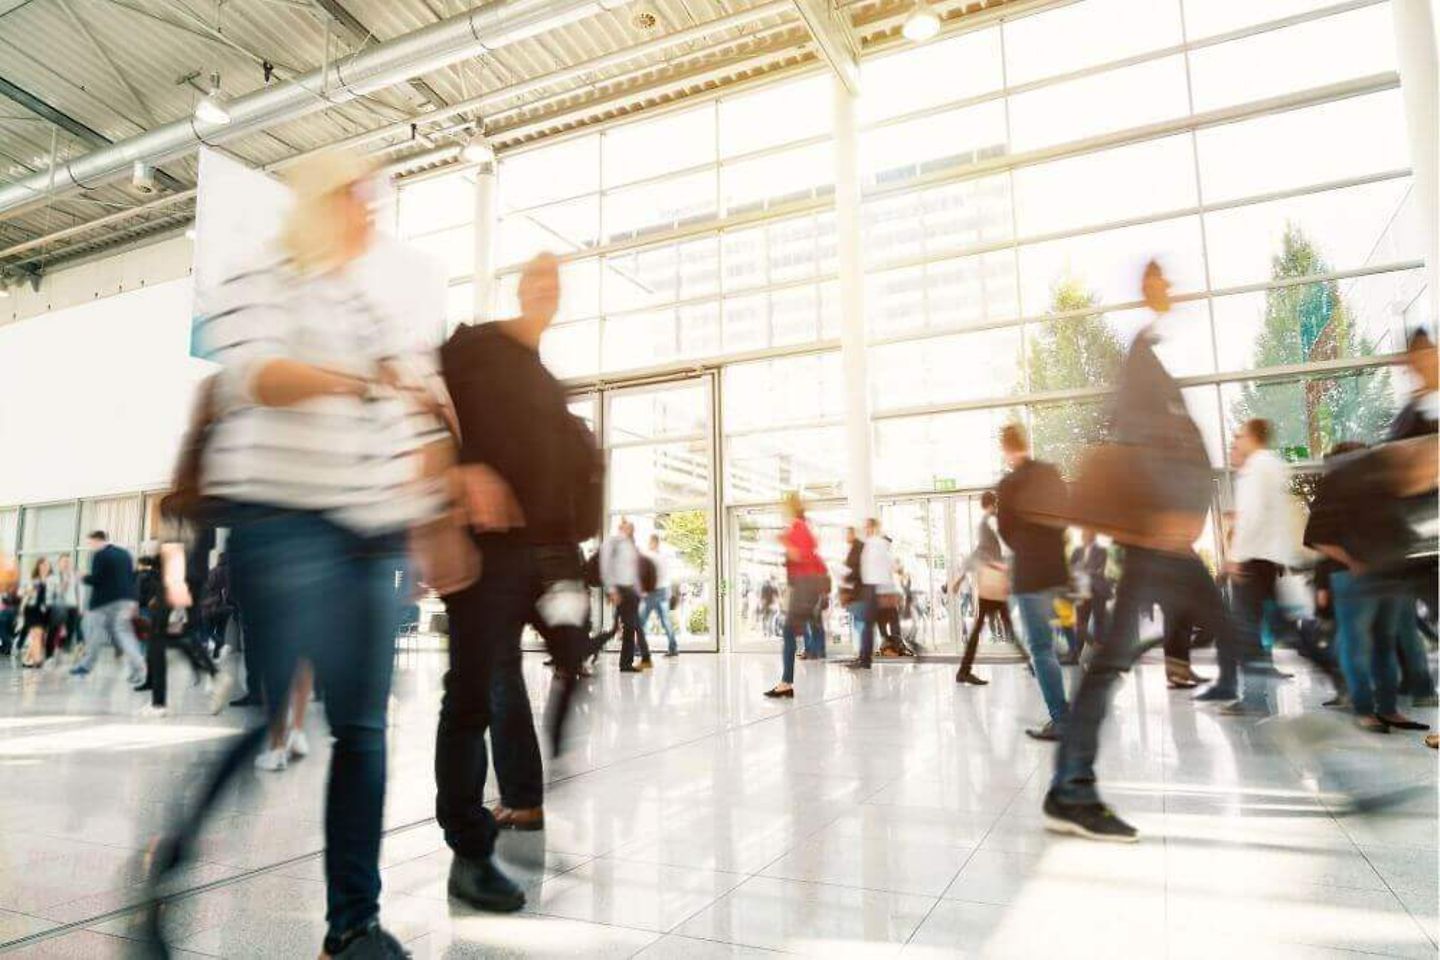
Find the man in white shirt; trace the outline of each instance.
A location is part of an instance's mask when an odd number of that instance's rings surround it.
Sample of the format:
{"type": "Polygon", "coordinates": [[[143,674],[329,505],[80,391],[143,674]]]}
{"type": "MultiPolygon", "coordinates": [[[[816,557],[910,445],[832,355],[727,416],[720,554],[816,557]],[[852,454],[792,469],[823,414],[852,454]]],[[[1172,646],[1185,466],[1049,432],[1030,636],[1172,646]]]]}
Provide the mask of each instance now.
{"type": "Polygon", "coordinates": [[[651,667],[650,650],[639,625],[639,579],[640,555],[634,540],[634,526],[629,520],[622,518],[615,532],[602,543],[600,550],[600,573],[602,582],[615,609],[621,633],[620,672],[636,672],[651,667]],[[641,662],[638,669],[634,662],[637,644],[641,654],[641,662]]]}
{"type": "Polygon", "coordinates": [[[1234,644],[1224,644],[1219,651],[1220,674],[1214,685],[1197,699],[1233,701],[1221,710],[1228,715],[1264,716],[1270,712],[1267,682],[1275,674],[1264,653],[1261,637],[1266,602],[1276,603],[1276,579],[1293,558],[1297,541],[1287,470],[1283,461],[1270,447],[1273,429],[1269,421],[1257,418],[1246,421],[1235,434],[1230,453],[1231,465],[1237,469],[1234,526],[1227,570],[1234,584],[1234,604],[1238,620],[1234,644]],[[1238,683],[1242,664],[1245,674],[1243,691],[1238,683]]]}
{"type": "Polygon", "coordinates": [[[659,535],[652,533],[648,540],[648,549],[643,555],[649,566],[642,563],[639,577],[643,598],[639,616],[639,622],[642,638],[647,627],[652,613],[657,614],[667,639],[667,658],[678,657],[677,641],[670,611],[673,585],[672,580],[672,559],[667,548],[663,547],[659,535]]]}
{"type": "Polygon", "coordinates": [[[860,561],[860,598],[864,606],[864,617],[858,658],[850,663],[850,667],[857,669],[871,669],[876,625],[879,610],[879,594],[893,591],[893,563],[890,541],[882,534],[879,521],[875,518],[868,518],[865,524],[865,536],[860,561]]]}

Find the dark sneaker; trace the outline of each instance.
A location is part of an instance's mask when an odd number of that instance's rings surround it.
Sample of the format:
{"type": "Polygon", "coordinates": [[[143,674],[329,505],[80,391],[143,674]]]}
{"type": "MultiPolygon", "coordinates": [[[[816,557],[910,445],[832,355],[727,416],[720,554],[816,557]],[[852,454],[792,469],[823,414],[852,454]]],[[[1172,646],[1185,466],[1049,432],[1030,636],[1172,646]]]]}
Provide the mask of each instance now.
{"type": "Polygon", "coordinates": [[[497,868],[491,860],[473,860],[456,855],[453,860],[448,883],[448,894],[482,911],[502,913],[516,912],[525,905],[526,899],[523,891],[497,868]]]}
{"type": "Polygon", "coordinates": [[[1198,702],[1232,702],[1238,698],[1238,691],[1232,687],[1226,687],[1216,684],[1192,698],[1198,702]]]}
{"type": "Polygon", "coordinates": [[[961,684],[976,685],[988,685],[988,681],[979,677],[972,672],[957,673],[956,682],[961,684]]]}
{"type": "Polygon", "coordinates": [[[1322,707],[1339,710],[1346,711],[1351,709],[1352,705],[1348,696],[1342,694],[1322,703],[1322,707]]]}
{"type": "Polygon", "coordinates": [[[1053,721],[1049,721],[1042,728],[1027,728],[1025,731],[1026,735],[1036,740],[1051,742],[1058,742],[1061,738],[1060,732],[1053,721]]]}
{"type": "Polygon", "coordinates": [[[846,663],[845,666],[850,669],[862,670],[870,670],[872,667],[870,662],[858,660],[854,660],[846,663]]]}
{"type": "Polygon", "coordinates": [[[638,673],[642,671],[633,665],[622,665],[618,668],[620,673],[638,673]]]}
{"type": "Polygon", "coordinates": [[[1050,832],[1109,842],[1132,843],[1138,841],[1138,833],[1135,828],[1119,818],[1105,805],[1101,803],[1073,805],[1060,804],[1051,795],[1047,795],[1043,805],[1045,828],[1050,832]]]}
{"type": "Polygon", "coordinates": [[[409,960],[412,956],[393,935],[381,928],[378,922],[372,922],[369,926],[337,938],[326,937],[322,960],[409,960]]]}

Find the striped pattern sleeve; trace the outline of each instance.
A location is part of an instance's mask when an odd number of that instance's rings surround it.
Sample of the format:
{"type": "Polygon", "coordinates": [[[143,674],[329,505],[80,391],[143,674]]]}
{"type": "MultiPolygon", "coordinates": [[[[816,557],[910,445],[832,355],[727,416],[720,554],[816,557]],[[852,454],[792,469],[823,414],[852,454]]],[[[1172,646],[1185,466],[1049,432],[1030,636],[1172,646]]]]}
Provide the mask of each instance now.
{"type": "Polygon", "coordinates": [[[207,313],[196,321],[194,335],[197,355],[221,365],[217,402],[221,412],[254,403],[252,383],[256,373],[266,361],[290,355],[293,318],[284,301],[283,286],[277,268],[271,267],[237,274],[223,282],[211,296],[207,313]]]}

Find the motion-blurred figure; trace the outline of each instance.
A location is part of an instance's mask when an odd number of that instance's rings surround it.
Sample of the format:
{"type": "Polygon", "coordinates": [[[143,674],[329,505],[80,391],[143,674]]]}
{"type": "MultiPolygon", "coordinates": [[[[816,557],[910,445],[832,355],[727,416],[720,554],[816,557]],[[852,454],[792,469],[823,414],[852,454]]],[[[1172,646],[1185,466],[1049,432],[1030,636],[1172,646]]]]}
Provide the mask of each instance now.
{"type": "Polygon", "coordinates": [[[521,662],[521,637],[525,626],[532,623],[545,640],[555,664],[549,721],[552,744],[558,752],[565,717],[588,643],[589,601],[579,543],[598,529],[601,468],[594,438],[584,423],[568,411],[565,390],[539,359],[540,342],[558,310],[560,289],[557,259],[543,254],[526,265],[519,284],[520,316],[502,322],[460,326],[442,350],[442,367],[459,422],[462,441],[459,458],[470,517],[485,562],[479,579],[462,591],[445,597],[452,637],[436,746],[437,818],[454,856],[449,879],[449,893],[482,910],[513,911],[524,905],[524,893],[493,864],[497,829],[543,829],[543,768],[521,662]],[[501,799],[494,812],[484,806],[488,728],[501,799]]]}
{"type": "MultiPolygon", "coordinates": [[[[1156,334],[1152,325],[1139,333],[1124,363],[1110,418],[1110,445],[1090,451],[1081,467],[1071,511],[1076,521],[1108,533],[1126,549],[1110,630],[1098,643],[1079,685],[1056,760],[1054,776],[1043,806],[1047,830],[1095,839],[1133,843],[1138,832],[1100,800],[1095,773],[1099,736],[1115,683],[1144,650],[1138,643],[1139,614],[1159,603],[1169,616],[1180,616],[1230,643],[1232,624],[1214,579],[1190,546],[1203,527],[1210,501],[1211,473],[1202,435],[1187,411],[1179,388],[1155,355],[1156,334]]],[[[1146,302],[1159,315],[1170,310],[1169,284],[1158,263],[1149,263],[1141,280],[1146,302]]]]}
{"type": "Polygon", "coordinates": [[[1262,636],[1267,604],[1277,605],[1276,581],[1293,558],[1295,544],[1291,524],[1293,512],[1284,462],[1270,447],[1273,428],[1268,420],[1252,418],[1240,426],[1231,442],[1230,463],[1237,469],[1234,518],[1227,570],[1231,578],[1237,620],[1235,636],[1244,638],[1245,649],[1252,659],[1242,665],[1239,650],[1223,643],[1217,651],[1220,671],[1215,684],[1196,699],[1235,701],[1240,693],[1240,670],[1244,670],[1243,698],[1222,710],[1227,713],[1261,716],[1270,714],[1269,680],[1275,673],[1262,654],[1262,636]]]}
{"type": "Polygon", "coordinates": [[[84,577],[85,584],[90,587],[89,610],[84,619],[82,627],[86,640],[84,653],[79,663],[70,670],[72,675],[81,676],[90,673],[101,648],[111,643],[120,649],[130,670],[128,681],[132,686],[144,683],[146,666],[132,623],[137,607],[137,587],[133,558],[129,552],[109,541],[105,531],[97,530],[89,533],[88,542],[91,553],[91,573],[84,577]]]}
{"type": "Polygon", "coordinates": [[[951,592],[959,592],[966,577],[973,582],[978,601],[955,682],[973,685],[989,684],[972,671],[981,629],[988,623],[993,637],[1003,630],[1005,638],[1014,640],[1014,629],[1009,615],[1008,600],[1010,589],[1009,572],[1004,563],[1003,550],[995,526],[998,509],[998,498],[995,492],[987,490],[981,496],[982,516],[976,531],[976,546],[962,568],[961,574],[951,585],[951,592]]]}
{"type": "MultiPolygon", "coordinates": [[[[396,573],[406,570],[407,530],[439,514],[442,500],[420,470],[450,438],[438,419],[432,355],[416,351],[403,318],[377,304],[364,283],[368,271],[387,269],[373,251],[373,166],[353,153],[329,152],[304,159],[286,171],[294,199],[281,231],[282,261],[252,266],[221,284],[213,310],[196,324],[196,342],[223,369],[207,384],[200,410],[210,406],[198,486],[227,526],[231,584],[257,664],[250,691],[258,681],[272,719],[284,711],[298,661],[308,658],[323,689],[333,739],[325,809],[327,922],[322,958],[400,958],[410,954],[379,923],[379,856],[386,782],[386,723],[400,605],[396,573]]],[[[214,770],[199,804],[157,859],[162,872],[187,859],[208,807],[266,739],[267,723],[259,722],[229,750],[214,770]]]]}
{"type": "Polygon", "coordinates": [[[1079,648],[1100,643],[1105,636],[1113,587],[1107,572],[1109,558],[1107,549],[1098,542],[1095,532],[1087,528],[1081,530],[1081,543],[1071,552],[1070,565],[1077,584],[1080,598],[1076,604],[1076,635],[1079,648]]]}
{"type": "Polygon", "coordinates": [[[893,565],[890,540],[883,535],[879,520],[873,517],[867,519],[860,561],[862,617],[860,644],[857,658],[846,665],[854,669],[872,669],[875,636],[881,613],[881,595],[893,583],[893,565]]]}
{"type": "Polygon", "coordinates": [[[784,551],[788,590],[788,606],[783,630],[782,665],[782,681],[763,695],[772,698],[793,698],[794,664],[799,643],[806,642],[810,631],[815,630],[820,614],[820,605],[827,578],[827,569],[817,552],[818,542],[805,517],[805,508],[798,494],[791,492],[785,496],[784,510],[791,523],[778,539],[784,551]]]}
{"type": "Polygon", "coordinates": [[[1029,440],[1020,424],[1008,424],[1001,430],[1000,443],[1009,471],[997,487],[998,506],[997,531],[1012,553],[1012,599],[1022,623],[1034,673],[1050,717],[1042,727],[1026,729],[1026,734],[1037,740],[1058,741],[1068,715],[1063,676],[1055,648],[1055,631],[1051,624],[1055,601],[1068,584],[1063,528],[1031,519],[1030,505],[1046,505],[1060,511],[1067,496],[1066,486],[1056,467],[1031,457],[1029,440]]]}
{"type": "Polygon", "coordinates": [[[663,546],[659,534],[651,533],[644,556],[650,565],[642,570],[642,575],[647,568],[652,582],[643,584],[644,595],[639,617],[639,622],[642,633],[646,630],[652,613],[658,617],[667,641],[666,658],[678,657],[677,640],[671,614],[673,590],[673,559],[663,546]]]}
{"type": "Polygon", "coordinates": [[[600,573],[608,596],[614,607],[616,620],[621,637],[620,663],[619,669],[621,673],[639,672],[652,668],[652,660],[647,640],[640,626],[639,617],[640,587],[640,554],[634,539],[634,525],[626,518],[622,518],[613,533],[603,541],[600,550],[600,573]],[[634,663],[638,647],[640,659],[638,666],[634,663]]]}

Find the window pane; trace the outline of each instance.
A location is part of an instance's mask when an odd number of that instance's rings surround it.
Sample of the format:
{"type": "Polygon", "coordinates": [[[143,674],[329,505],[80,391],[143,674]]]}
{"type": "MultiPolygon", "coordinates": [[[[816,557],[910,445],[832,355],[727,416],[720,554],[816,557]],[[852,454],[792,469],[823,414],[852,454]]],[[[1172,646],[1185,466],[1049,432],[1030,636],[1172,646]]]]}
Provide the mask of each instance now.
{"type": "Polygon", "coordinates": [[[681,355],[686,358],[710,357],[721,353],[722,347],[720,324],[720,305],[717,300],[704,303],[684,306],[679,309],[679,331],[681,355]]]}
{"type": "Polygon", "coordinates": [[[542,360],[550,371],[558,378],[593,376],[599,372],[600,351],[599,346],[600,320],[587,320],[574,323],[551,327],[543,336],[541,347],[542,360]]]}
{"type": "Polygon", "coordinates": [[[996,101],[919,118],[864,131],[860,137],[861,182],[867,186],[908,180],[931,171],[961,167],[1006,153],[1005,112],[1003,102],[996,101]]]}
{"type": "Polygon", "coordinates": [[[877,488],[886,492],[932,490],[938,477],[949,480],[962,487],[990,486],[1003,472],[997,436],[1003,424],[1020,419],[1018,408],[995,409],[881,420],[875,424],[875,468],[877,488]]]}
{"type": "Polygon", "coordinates": [[[1261,99],[1396,69],[1392,16],[1387,3],[1377,5],[1193,51],[1190,56],[1195,110],[1202,111],[1261,99]]]}
{"type": "MultiPolygon", "coordinates": [[[[39,550],[72,549],[76,544],[76,506],[73,502],[37,507],[25,507],[21,550],[26,552],[39,550]]],[[[112,536],[131,536],[123,531],[117,530],[107,532],[112,536]]],[[[93,526],[81,532],[82,537],[97,528],[93,526]]]]}
{"type": "Polygon", "coordinates": [[[1425,280],[1419,270],[1299,285],[1214,299],[1221,370],[1248,370],[1401,351],[1405,348],[1404,302],[1425,280]]]}
{"type": "Polygon", "coordinates": [[[843,415],[844,394],[839,352],[830,351],[822,354],[735,364],[725,367],[723,385],[724,407],[723,425],[727,431],[743,431],[839,418],[843,415]]]}
{"type": "Polygon", "coordinates": [[[413,238],[405,242],[444,265],[446,278],[456,278],[473,275],[475,271],[475,227],[472,223],[458,227],[413,238]]]}
{"type": "Polygon", "coordinates": [[[784,83],[752,93],[723,98],[719,103],[720,151],[724,158],[830,133],[832,124],[832,81],[828,73],[784,83]],[[776,122],[776,118],[784,118],[784,122],[776,122]]]}
{"type": "Polygon", "coordinates": [[[605,194],[603,205],[606,242],[617,242],[673,228],[690,223],[713,219],[716,213],[715,177],[712,171],[702,171],[605,194]]]}
{"type": "Polygon", "coordinates": [[[475,195],[474,174],[467,173],[420,181],[406,186],[400,190],[398,200],[398,233],[405,238],[467,223],[473,223],[475,211],[475,195]]]}
{"type": "Polygon", "coordinates": [[[823,196],[833,192],[834,175],[833,142],[828,141],[747,160],[729,163],[721,167],[721,187],[725,212],[729,215],[770,207],[789,202],[823,196]]]}
{"type": "Polygon", "coordinates": [[[563,263],[560,267],[561,300],[557,320],[562,321],[593,317],[600,313],[600,262],[594,258],[563,263]]]}
{"type": "Polygon", "coordinates": [[[12,508],[0,510],[0,553],[7,554],[13,554],[17,546],[17,537],[19,525],[19,508],[12,508]]]}
{"type": "Polygon", "coordinates": [[[1106,406],[1104,400],[1069,401],[1047,404],[1037,404],[1030,407],[1030,435],[1035,456],[1056,465],[1066,477],[1073,480],[1084,449],[1103,441],[1106,421],[1106,406]]]}
{"type": "Polygon", "coordinates": [[[741,290],[766,284],[765,237],[765,227],[754,227],[739,230],[727,231],[722,235],[722,251],[724,275],[724,290],[729,291],[741,290]]]}
{"type": "Polygon", "coordinates": [[[945,330],[997,320],[1019,317],[1020,309],[1015,254],[1007,249],[987,254],[932,263],[925,267],[927,328],[945,330]]]}
{"type": "Polygon", "coordinates": [[[603,324],[602,369],[606,372],[652,366],[674,360],[678,354],[678,337],[676,311],[671,309],[606,316],[603,324]]]}
{"type": "Polygon", "coordinates": [[[1392,90],[1197,131],[1201,178],[1206,200],[1216,202],[1294,187],[1403,168],[1409,164],[1407,139],[1400,91],[1392,90]]]}
{"type": "Polygon", "coordinates": [[[1102,305],[1140,300],[1140,279],[1147,262],[1153,257],[1161,261],[1175,293],[1204,290],[1204,273],[1198,217],[1187,217],[1021,247],[1019,254],[1022,306],[1026,315],[1053,312],[1056,293],[1066,281],[1073,279],[1096,296],[1095,302],[1102,305]]]}
{"type": "Polygon", "coordinates": [[[1074,141],[1186,115],[1189,111],[1183,60],[1179,55],[1121,68],[1016,95],[1010,99],[1011,150],[1022,151],[1074,141]]]}
{"type": "Polygon", "coordinates": [[[900,335],[921,330],[925,326],[924,303],[924,267],[910,267],[866,276],[865,308],[867,323],[871,336],[880,338],[900,335]]]}
{"type": "Polygon", "coordinates": [[[1194,207],[1197,202],[1192,143],[1187,134],[1019,169],[1014,172],[1015,206],[1019,235],[1031,236],[1194,207]]]}
{"type": "Polygon", "coordinates": [[[1410,181],[1406,178],[1206,214],[1206,228],[1212,284],[1221,287],[1356,268],[1370,264],[1419,257],[1421,247],[1410,245],[1419,228],[1411,225],[1418,211],[1405,201],[1410,181]],[[1378,246],[1388,234],[1397,242],[1378,246]]]}
{"type": "Polygon", "coordinates": [[[862,64],[861,100],[859,104],[860,120],[865,123],[909,113],[998,90],[1002,82],[999,30],[992,28],[903,50],[895,54],[866,60],[862,64]]]}
{"type": "Polygon", "coordinates": [[[723,302],[723,320],[722,327],[723,351],[731,353],[763,348],[768,345],[768,296],[763,294],[727,298],[723,302]]]}
{"type": "Polygon", "coordinates": [[[1187,34],[1192,40],[1234,30],[1252,25],[1282,19],[1297,13],[1332,5],[1334,0],[1267,0],[1260,2],[1253,0],[1184,0],[1184,11],[1187,34]]]}
{"type": "Polygon", "coordinates": [[[708,410],[708,393],[698,386],[689,384],[677,387],[619,393],[612,396],[607,413],[607,442],[614,444],[675,438],[707,433],[709,429],[708,410]]]}
{"type": "Polygon", "coordinates": [[[686,300],[716,294],[719,289],[720,258],[718,238],[713,235],[680,244],[677,251],[680,284],[679,297],[686,300]]]}
{"type": "Polygon", "coordinates": [[[710,500],[709,440],[680,443],[658,444],[610,449],[609,455],[610,508],[619,511],[641,509],[668,509],[706,505],[710,500]]]}
{"type": "Polygon", "coordinates": [[[603,305],[607,313],[633,309],[673,302],[677,299],[679,283],[677,252],[673,244],[661,247],[613,255],[604,259],[603,282],[603,305]]]}
{"type": "Polygon", "coordinates": [[[870,350],[869,363],[872,405],[878,411],[933,404],[1009,396],[1023,391],[1020,363],[1021,337],[1019,328],[1006,328],[874,347],[870,350]]]}
{"type": "Polygon", "coordinates": [[[483,322],[496,318],[488,317],[475,318],[474,289],[472,282],[448,287],[446,293],[446,312],[447,330],[453,330],[459,323],[469,323],[473,321],[483,322]]]}
{"type": "Polygon", "coordinates": [[[930,254],[950,250],[969,244],[989,243],[1010,238],[1013,234],[1010,181],[1008,173],[928,188],[919,194],[925,251],[930,254]]]}
{"type": "Polygon", "coordinates": [[[1141,329],[1150,326],[1158,337],[1155,352],[1168,371],[1177,378],[1215,373],[1214,342],[1212,337],[1209,305],[1204,301],[1175,303],[1169,313],[1157,318],[1153,311],[1146,308],[1106,312],[1106,320],[1127,350],[1141,329]]]}
{"type": "Polygon", "coordinates": [[[726,443],[727,481],[725,495],[732,502],[773,502],[789,491],[802,491],[807,497],[833,497],[842,495],[846,460],[845,433],[843,427],[822,427],[750,434],[729,438],[726,443]]]}
{"type": "Polygon", "coordinates": [[[773,284],[814,277],[817,269],[817,224],[813,215],[773,223],[766,228],[766,244],[769,282],[773,284]]]}
{"type": "Polygon", "coordinates": [[[777,346],[811,342],[819,339],[819,302],[818,289],[812,285],[774,291],[770,297],[772,334],[771,345],[777,346]]]}
{"type": "Polygon", "coordinates": [[[607,131],[603,136],[604,187],[608,188],[715,161],[715,117],[712,104],[657,118],[625,124],[607,131]]]}
{"type": "Polygon", "coordinates": [[[522,262],[539,253],[547,251],[559,254],[573,253],[593,248],[599,241],[599,197],[592,195],[575,200],[533,209],[508,216],[500,221],[500,241],[497,255],[499,263],[508,265],[522,262]]]}
{"type": "Polygon", "coordinates": [[[499,161],[500,210],[505,213],[598,191],[600,184],[599,135],[592,135],[509,156],[499,161]]]}
{"type": "Polygon", "coordinates": [[[1221,388],[1228,435],[1247,419],[1257,416],[1271,421],[1275,431],[1274,446],[1290,460],[1318,459],[1338,442],[1353,440],[1370,443],[1383,436],[1399,405],[1389,369],[1369,369],[1344,376],[1276,382],[1225,383],[1221,388]]]}
{"type": "Polygon", "coordinates": [[[1013,86],[1122,59],[1134,55],[1180,44],[1182,37],[1178,2],[1171,0],[1087,0],[1004,23],[1007,82],[1013,86]]]}

